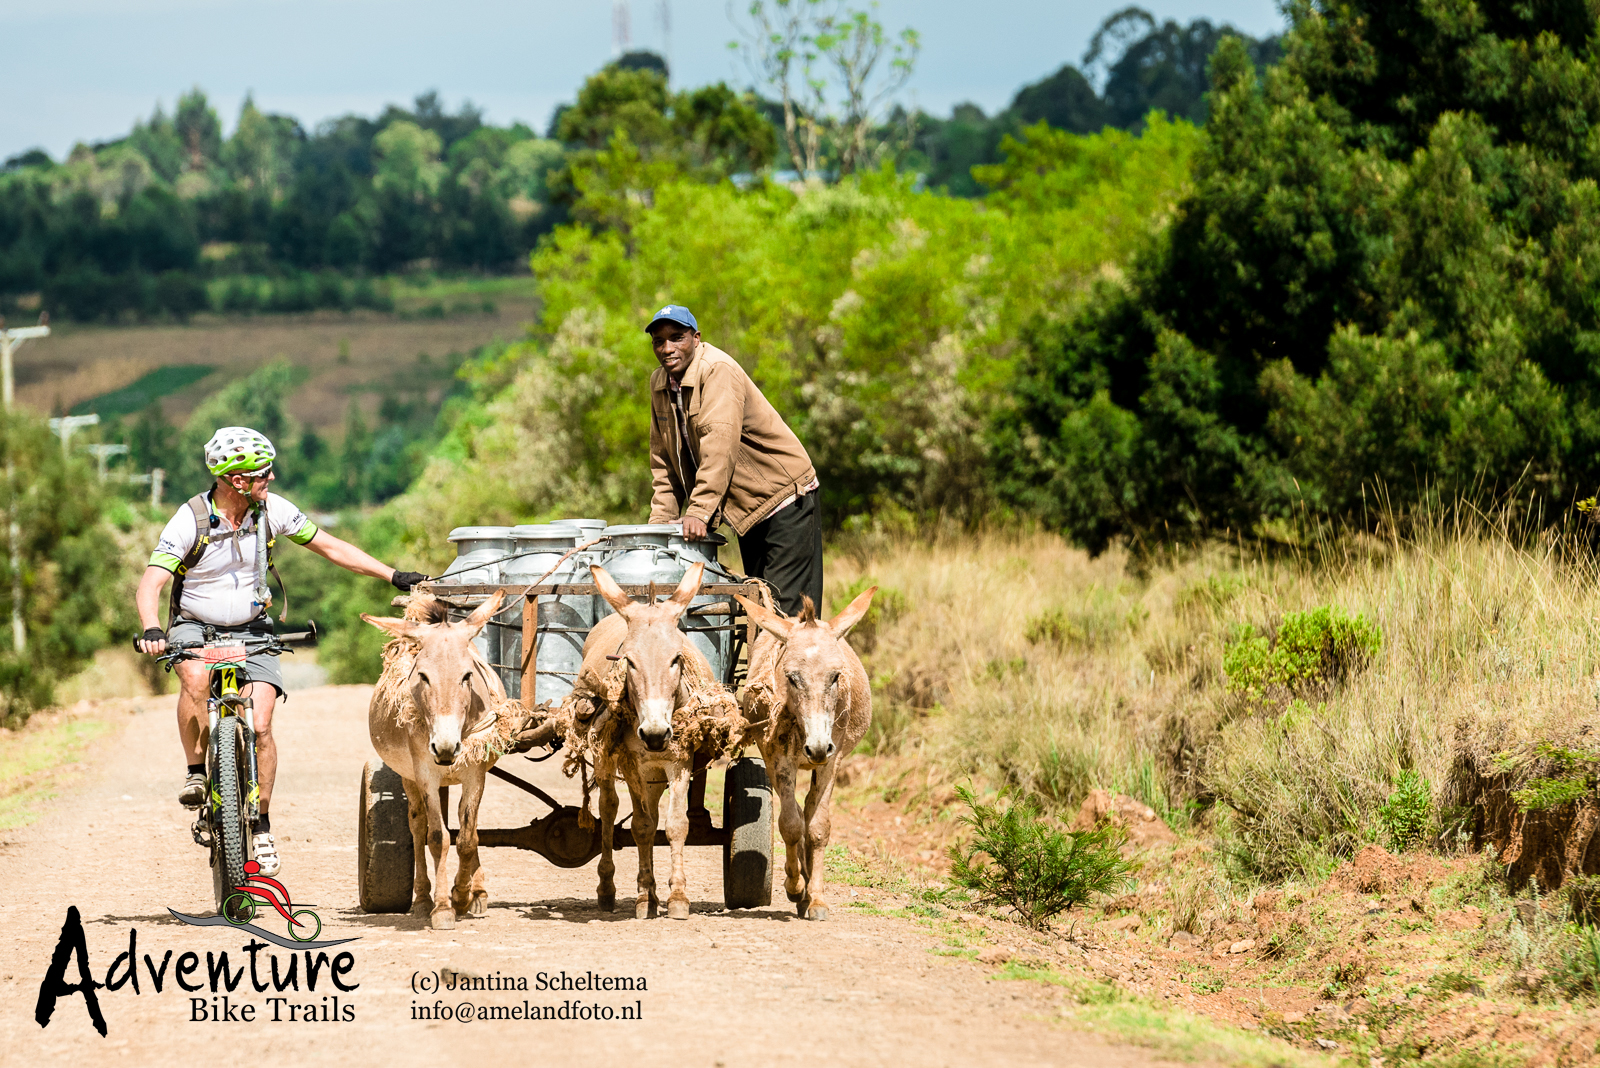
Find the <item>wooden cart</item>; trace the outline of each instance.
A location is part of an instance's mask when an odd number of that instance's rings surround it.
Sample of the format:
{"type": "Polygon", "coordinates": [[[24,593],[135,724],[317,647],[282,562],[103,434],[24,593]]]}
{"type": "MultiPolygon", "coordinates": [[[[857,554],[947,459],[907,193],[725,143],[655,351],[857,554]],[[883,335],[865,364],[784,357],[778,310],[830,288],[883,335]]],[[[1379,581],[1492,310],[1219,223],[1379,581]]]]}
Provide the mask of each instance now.
{"type": "MultiPolygon", "coordinates": [[[[770,785],[762,759],[742,756],[730,761],[724,779],[722,826],[715,826],[708,817],[696,818],[693,803],[687,845],[722,847],[724,904],[730,909],[759,907],[771,904],[773,819],[770,785]]],[[[399,775],[375,758],[364,767],[361,781],[358,844],[358,883],[361,908],[372,913],[408,911],[412,900],[414,860],[406,797],[399,775]]],[[[506,829],[479,828],[479,847],[512,847],[536,852],[560,868],[582,867],[600,855],[599,827],[582,828],[577,806],[565,805],[506,767],[517,762],[508,754],[488,773],[537,798],[548,809],[524,826],[506,829]]],[[[454,585],[423,582],[416,590],[441,599],[454,609],[469,611],[500,590],[512,611],[521,597],[521,663],[494,667],[519,671],[523,705],[534,708],[539,637],[557,628],[539,625],[540,596],[599,596],[594,584],[498,585],[454,585]]],[[[743,612],[731,594],[759,600],[762,584],[756,582],[714,583],[703,584],[699,595],[728,598],[689,609],[684,622],[725,617],[726,623],[699,623],[692,629],[730,632],[734,639],[724,682],[732,692],[743,680],[745,653],[743,612]]],[[[623,584],[622,589],[637,600],[672,594],[670,588],[623,584]]],[[[633,844],[625,820],[617,824],[613,840],[618,849],[633,844]]],[[[543,748],[554,738],[554,727],[546,727],[531,738],[533,748],[543,748]]],[[[703,799],[706,773],[703,767],[696,774],[690,799],[703,799]]],[[[664,830],[657,830],[655,845],[668,845],[664,830]]],[[[557,754],[523,758],[539,762],[557,754]]]]}

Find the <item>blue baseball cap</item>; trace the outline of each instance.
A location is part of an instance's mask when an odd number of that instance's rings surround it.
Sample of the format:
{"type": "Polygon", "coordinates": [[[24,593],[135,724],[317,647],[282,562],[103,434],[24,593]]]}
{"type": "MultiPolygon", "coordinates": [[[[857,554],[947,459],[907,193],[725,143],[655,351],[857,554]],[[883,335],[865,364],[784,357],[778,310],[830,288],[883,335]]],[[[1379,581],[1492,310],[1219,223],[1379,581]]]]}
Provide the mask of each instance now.
{"type": "Polygon", "coordinates": [[[698,332],[697,321],[687,307],[674,304],[670,304],[663,307],[657,312],[645,328],[647,333],[656,323],[663,321],[670,321],[689,328],[698,332]]]}

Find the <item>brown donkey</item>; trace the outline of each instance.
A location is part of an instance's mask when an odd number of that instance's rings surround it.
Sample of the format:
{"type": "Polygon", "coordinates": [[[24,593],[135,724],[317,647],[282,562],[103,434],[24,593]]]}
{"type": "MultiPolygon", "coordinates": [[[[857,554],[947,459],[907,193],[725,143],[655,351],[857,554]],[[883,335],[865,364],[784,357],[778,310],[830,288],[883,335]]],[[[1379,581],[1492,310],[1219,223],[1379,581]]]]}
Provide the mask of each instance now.
{"type": "Polygon", "coordinates": [[[487,773],[503,749],[510,723],[499,723],[495,708],[506,700],[501,682],[471,643],[503,601],[499,591],[460,623],[447,622],[444,605],[431,599],[415,599],[402,620],[361,615],[364,620],[395,637],[384,650],[384,669],[369,706],[369,730],[376,753],[402,778],[408,801],[415,860],[413,914],[429,913],[434,929],[453,928],[458,913],[474,916],[486,915],[488,899],[478,855],[477,821],[487,773]],[[453,892],[446,894],[449,844],[443,811],[451,784],[463,786],[459,810],[458,871],[453,892]],[[431,891],[427,855],[430,850],[433,864],[431,891]]]}
{"type": "Polygon", "coordinates": [[[761,633],[751,638],[749,681],[743,700],[743,714],[761,734],[757,739],[781,806],[779,828],[785,844],[786,864],[785,890],[800,916],[814,920],[827,920],[829,907],[823,897],[824,857],[831,833],[831,796],[839,759],[853,750],[867,732],[871,717],[871,689],[862,662],[843,637],[868,611],[877,586],[862,593],[829,622],[819,621],[808,597],[798,619],[787,618],[743,597],[737,598],[761,633]],[[798,771],[812,771],[803,816],[795,795],[798,771]]]}
{"type": "Polygon", "coordinates": [[[668,794],[665,828],[670,848],[668,917],[687,920],[690,912],[684,861],[685,841],[688,833],[687,798],[694,755],[691,740],[679,736],[673,720],[681,707],[696,705],[701,689],[714,678],[709,663],[678,628],[679,619],[700,589],[704,564],[693,564],[668,601],[648,604],[634,603],[609,574],[598,566],[590,567],[595,583],[616,614],[601,619],[588,633],[576,691],[605,694],[614,663],[625,662],[625,683],[616,718],[594,728],[594,774],[599,793],[600,864],[597,894],[600,907],[608,912],[615,908],[613,837],[618,806],[617,777],[624,779],[633,803],[632,833],[638,852],[636,918],[654,917],[659,905],[653,858],[661,795],[668,794]]]}

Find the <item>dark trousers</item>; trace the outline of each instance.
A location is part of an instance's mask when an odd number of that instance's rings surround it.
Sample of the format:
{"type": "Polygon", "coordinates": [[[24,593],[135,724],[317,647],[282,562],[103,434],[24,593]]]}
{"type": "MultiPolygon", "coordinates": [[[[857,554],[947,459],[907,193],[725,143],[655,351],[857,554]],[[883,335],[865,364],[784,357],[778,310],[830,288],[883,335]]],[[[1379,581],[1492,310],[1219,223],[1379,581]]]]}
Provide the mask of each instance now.
{"type": "Polygon", "coordinates": [[[823,610],[823,548],[820,519],[820,490],[814,490],[754,526],[746,533],[738,536],[744,569],[749,576],[763,579],[775,587],[779,608],[789,616],[799,616],[803,596],[809,596],[820,615],[823,610]]]}

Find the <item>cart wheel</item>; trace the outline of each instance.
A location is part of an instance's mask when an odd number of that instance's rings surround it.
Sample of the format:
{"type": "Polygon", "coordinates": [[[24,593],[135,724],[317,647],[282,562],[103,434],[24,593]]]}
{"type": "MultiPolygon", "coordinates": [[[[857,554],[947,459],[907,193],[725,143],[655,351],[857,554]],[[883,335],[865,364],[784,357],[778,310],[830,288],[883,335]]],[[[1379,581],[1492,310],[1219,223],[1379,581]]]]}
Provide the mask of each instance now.
{"type": "Polygon", "coordinates": [[[362,774],[358,831],[358,887],[360,908],[369,913],[392,913],[409,911],[414,881],[413,843],[408,814],[408,803],[401,778],[380,760],[371,760],[365,766],[362,774]]]}
{"type": "Polygon", "coordinates": [[[770,906],[772,897],[772,846],[773,824],[771,791],[764,764],[760,758],[738,758],[730,763],[725,776],[724,803],[724,824],[729,836],[723,847],[724,901],[728,909],[770,906]]]}

